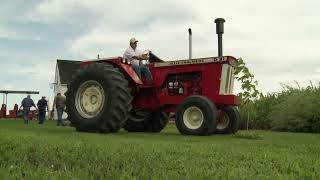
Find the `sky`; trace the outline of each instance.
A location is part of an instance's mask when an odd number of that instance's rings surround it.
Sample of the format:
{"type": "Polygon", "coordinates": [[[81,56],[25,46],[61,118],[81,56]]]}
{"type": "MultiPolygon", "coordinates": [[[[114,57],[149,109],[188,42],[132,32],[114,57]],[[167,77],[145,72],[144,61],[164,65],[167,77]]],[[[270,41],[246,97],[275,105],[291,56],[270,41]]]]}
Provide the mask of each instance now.
{"type": "MultiPolygon", "coordinates": [[[[308,85],[311,80],[314,84],[319,83],[320,75],[320,53],[319,49],[320,37],[320,10],[320,0],[294,0],[288,1],[270,0],[266,1],[246,0],[226,0],[222,1],[210,0],[163,0],[159,1],[141,0],[132,1],[126,0],[28,0],[1,0],[0,17],[0,90],[33,90],[40,91],[40,95],[31,95],[35,102],[43,95],[53,100],[53,91],[48,84],[54,82],[56,59],[67,59],[82,60],[96,58],[98,53],[102,57],[122,56],[130,38],[134,37],[139,39],[139,49],[148,49],[164,60],[188,59],[188,27],[193,29],[193,58],[217,56],[218,52],[214,18],[222,17],[226,20],[223,41],[224,55],[231,55],[237,58],[243,58],[259,83],[258,89],[264,93],[275,92],[282,89],[280,83],[295,84],[295,80],[302,86],[308,85]]],[[[26,95],[10,95],[8,101],[9,109],[12,109],[14,103],[20,104],[21,100],[26,95]]]]}

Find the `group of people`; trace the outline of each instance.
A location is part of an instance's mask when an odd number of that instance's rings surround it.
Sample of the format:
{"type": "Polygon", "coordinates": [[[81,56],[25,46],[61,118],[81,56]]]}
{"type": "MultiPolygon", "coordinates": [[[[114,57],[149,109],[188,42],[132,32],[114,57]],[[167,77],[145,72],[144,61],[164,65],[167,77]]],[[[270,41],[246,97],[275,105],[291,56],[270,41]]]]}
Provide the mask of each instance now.
{"type": "MultiPolygon", "coordinates": [[[[30,110],[33,106],[38,112],[38,118],[39,124],[43,124],[45,120],[46,112],[50,112],[49,111],[48,103],[45,96],[41,96],[43,97],[37,102],[37,105],[36,106],[33,100],[32,100],[30,95],[26,95],[28,96],[22,100],[21,105],[19,109],[20,111],[22,108],[22,114],[24,121],[25,124],[28,124],[29,120],[29,116],[30,110]]],[[[65,109],[66,105],[65,104],[66,100],[64,96],[61,95],[61,93],[57,93],[57,94],[54,99],[53,107],[52,111],[54,111],[54,107],[56,108],[57,112],[58,119],[57,122],[57,126],[61,126],[60,125],[64,126],[63,118],[63,113],[65,109]]]]}

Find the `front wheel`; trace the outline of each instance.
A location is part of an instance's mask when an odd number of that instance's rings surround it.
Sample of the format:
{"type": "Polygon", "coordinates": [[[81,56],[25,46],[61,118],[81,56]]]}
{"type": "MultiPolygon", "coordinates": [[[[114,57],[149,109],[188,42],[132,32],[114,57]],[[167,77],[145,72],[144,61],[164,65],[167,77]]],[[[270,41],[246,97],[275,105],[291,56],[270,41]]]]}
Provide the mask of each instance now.
{"type": "Polygon", "coordinates": [[[206,97],[197,95],[187,97],[178,107],[176,114],[176,125],[181,134],[190,135],[210,135],[215,132],[216,125],[217,119],[217,111],[216,107],[212,101],[206,97]]]}
{"type": "Polygon", "coordinates": [[[223,134],[236,133],[238,130],[240,122],[240,116],[239,112],[237,108],[233,106],[222,106],[220,110],[219,109],[219,114],[217,126],[216,131],[217,134],[223,134]]]}

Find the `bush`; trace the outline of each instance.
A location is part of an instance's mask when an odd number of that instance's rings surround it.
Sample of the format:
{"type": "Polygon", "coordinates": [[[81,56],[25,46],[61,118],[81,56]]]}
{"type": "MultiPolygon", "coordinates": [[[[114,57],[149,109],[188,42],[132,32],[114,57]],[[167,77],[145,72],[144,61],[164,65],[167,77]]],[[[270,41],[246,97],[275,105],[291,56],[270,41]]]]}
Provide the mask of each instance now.
{"type": "Polygon", "coordinates": [[[272,121],[271,126],[273,130],[285,131],[298,132],[320,132],[320,113],[319,109],[320,105],[320,88],[318,87],[308,86],[307,88],[297,89],[287,89],[292,93],[289,93],[284,101],[274,106],[272,111],[270,114],[270,118],[272,121]]]}
{"type": "Polygon", "coordinates": [[[297,88],[287,85],[283,85],[283,89],[281,92],[264,95],[261,94],[260,97],[245,104],[240,105],[241,117],[242,120],[240,126],[243,129],[245,129],[247,125],[247,121],[249,120],[248,124],[250,129],[270,129],[280,131],[303,132],[320,132],[320,112],[317,107],[320,107],[320,88],[313,86],[311,82],[310,85],[305,88],[300,88],[298,84],[297,88]]]}
{"type": "Polygon", "coordinates": [[[240,106],[241,116],[241,125],[240,125],[242,129],[246,129],[247,123],[248,120],[249,122],[248,126],[252,129],[270,129],[272,120],[270,119],[269,115],[272,110],[272,107],[278,104],[283,100],[277,96],[279,95],[274,93],[272,94],[262,95],[257,99],[253,101],[251,101],[244,105],[240,106]]]}

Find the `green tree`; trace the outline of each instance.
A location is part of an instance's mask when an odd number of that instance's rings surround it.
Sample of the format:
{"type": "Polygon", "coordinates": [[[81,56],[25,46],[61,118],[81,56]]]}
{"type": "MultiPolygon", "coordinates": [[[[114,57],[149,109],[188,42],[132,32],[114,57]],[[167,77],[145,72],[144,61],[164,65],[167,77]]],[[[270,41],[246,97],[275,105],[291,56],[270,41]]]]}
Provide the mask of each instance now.
{"type": "Polygon", "coordinates": [[[244,126],[243,122],[246,122],[246,127],[248,130],[250,118],[250,113],[255,114],[254,109],[254,105],[253,100],[262,95],[257,89],[258,83],[258,81],[254,79],[254,76],[250,71],[246,64],[242,58],[239,58],[236,63],[235,66],[235,79],[239,81],[241,84],[241,92],[237,95],[239,95],[241,100],[240,106],[241,112],[240,110],[241,115],[241,119],[244,120],[246,119],[246,121],[242,121],[242,128],[244,128],[244,126]]]}
{"type": "Polygon", "coordinates": [[[241,82],[241,89],[242,91],[238,94],[241,98],[242,102],[245,104],[249,101],[254,99],[255,98],[262,94],[257,90],[258,82],[258,81],[254,79],[254,76],[250,71],[246,64],[242,58],[239,58],[235,66],[235,79],[241,82]]]}

